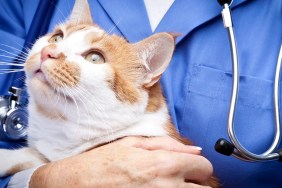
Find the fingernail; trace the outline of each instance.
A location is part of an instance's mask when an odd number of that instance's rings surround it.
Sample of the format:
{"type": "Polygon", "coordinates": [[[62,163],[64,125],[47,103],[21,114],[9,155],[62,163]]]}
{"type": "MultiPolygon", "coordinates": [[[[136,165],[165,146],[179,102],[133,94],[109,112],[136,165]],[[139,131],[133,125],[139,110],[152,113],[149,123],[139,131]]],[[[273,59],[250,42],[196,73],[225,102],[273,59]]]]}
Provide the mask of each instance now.
{"type": "Polygon", "coordinates": [[[202,148],[197,146],[192,146],[197,150],[202,151],[202,148]]]}

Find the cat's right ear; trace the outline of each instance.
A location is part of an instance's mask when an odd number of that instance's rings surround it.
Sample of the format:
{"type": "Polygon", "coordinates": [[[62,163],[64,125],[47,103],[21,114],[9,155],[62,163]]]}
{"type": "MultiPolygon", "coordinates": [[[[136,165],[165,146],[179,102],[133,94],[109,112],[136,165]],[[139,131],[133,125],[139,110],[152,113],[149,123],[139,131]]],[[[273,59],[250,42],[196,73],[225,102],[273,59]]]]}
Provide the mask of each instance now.
{"type": "Polygon", "coordinates": [[[87,0],[76,0],[71,14],[69,18],[69,21],[77,24],[93,24],[93,20],[91,14],[90,8],[87,0]]]}

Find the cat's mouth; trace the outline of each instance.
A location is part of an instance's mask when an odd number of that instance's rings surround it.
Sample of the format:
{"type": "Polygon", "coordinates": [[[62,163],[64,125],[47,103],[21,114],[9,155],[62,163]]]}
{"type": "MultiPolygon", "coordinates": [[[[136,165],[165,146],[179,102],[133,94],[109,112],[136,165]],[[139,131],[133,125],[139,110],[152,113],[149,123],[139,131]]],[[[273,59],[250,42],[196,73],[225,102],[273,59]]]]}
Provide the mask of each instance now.
{"type": "Polygon", "coordinates": [[[43,82],[47,83],[47,80],[44,74],[41,69],[39,69],[35,71],[35,77],[36,77],[43,82]]]}
{"type": "Polygon", "coordinates": [[[37,69],[39,70],[36,70],[34,75],[36,75],[34,76],[46,85],[58,96],[63,96],[63,97],[65,101],[71,103],[69,102],[73,102],[75,101],[71,98],[73,97],[68,96],[67,93],[59,91],[59,90],[53,88],[46,78],[46,77],[42,70],[41,69],[37,69]]]}

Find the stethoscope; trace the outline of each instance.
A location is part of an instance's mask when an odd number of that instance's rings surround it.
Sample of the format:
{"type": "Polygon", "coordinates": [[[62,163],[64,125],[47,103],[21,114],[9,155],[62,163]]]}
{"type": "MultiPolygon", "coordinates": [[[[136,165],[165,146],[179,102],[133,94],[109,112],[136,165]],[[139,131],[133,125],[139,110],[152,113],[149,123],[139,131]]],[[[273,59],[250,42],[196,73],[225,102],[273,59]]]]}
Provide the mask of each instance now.
{"type": "Polygon", "coordinates": [[[222,154],[229,156],[232,155],[242,160],[249,161],[268,161],[275,160],[282,161],[282,150],[277,149],[279,145],[280,141],[280,124],[279,113],[280,115],[279,106],[279,85],[280,71],[282,60],[282,43],[280,50],[277,62],[274,84],[274,93],[273,100],[274,98],[275,132],[274,139],[272,144],[267,151],[261,154],[255,154],[249,151],[241,145],[236,136],[234,129],[234,116],[238,94],[239,81],[238,60],[237,50],[232,21],[230,9],[229,8],[233,1],[234,0],[218,0],[219,4],[223,6],[222,15],[224,26],[228,31],[230,46],[232,57],[233,78],[233,82],[231,99],[229,109],[228,120],[227,124],[228,133],[231,143],[223,138],[218,140],[215,145],[215,150],[222,154]]]}

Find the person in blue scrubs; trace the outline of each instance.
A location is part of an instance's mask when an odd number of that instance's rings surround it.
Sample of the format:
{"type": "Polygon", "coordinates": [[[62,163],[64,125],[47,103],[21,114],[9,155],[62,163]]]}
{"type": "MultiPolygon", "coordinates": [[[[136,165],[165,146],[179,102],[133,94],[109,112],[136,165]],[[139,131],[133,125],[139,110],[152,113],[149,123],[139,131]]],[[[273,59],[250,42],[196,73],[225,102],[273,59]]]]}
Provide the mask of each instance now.
{"type": "MultiPolygon", "coordinates": [[[[214,151],[214,143],[221,137],[228,138],[226,125],[232,84],[232,68],[228,37],[222,24],[221,9],[216,0],[203,1],[195,0],[190,1],[184,0],[175,0],[153,32],[147,14],[146,7],[143,0],[132,1],[128,0],[92,0],[90,4],[93,17],[96,23],[107,31],[123,36],[130,42],[137,42],[157,32],[174,32],[183,34],[177,38],[175,52],[171,63],[161,79],[163,90],[168,102],[171,116],[176,127],[183,136],[189,138],[198,146],[202,147],[204,156],[212,163],[215,175],[220,179],[222,187],[232,188],[237,187],[282,187],[282,165],[277,161],[261,163],[257,162],[253,163],[244,162],[234,158],[221,155],[214,151]]],[[[237,41],[240,66],[240,83],[238,103],[235,115],[235,130],[238,138],[246,148],[256,153],[264,152],[272,142],[274,130],[274,116],[272,92],[276,64],[282,37],[282,0],[267,1],[263,0],[234,0],[232,6],[233,20],[237,41]]],[[[0,44],[7,44],[18,48],[24,44],[25,37],[31,25],[39,0],[32,0],[26,1],[22,0],[0,1],[0,44]]],[[[58,23],[68,16],[73,5],[73,0],[59,0],[49,25],[49,31],[58,23]]],[[[5,94],[14,80],[12,74],[7,75],[0,75],[0,88],[1,94],[5,94]]],[[[1,140],[0,147],[11,148],[12,144],[1,140]]],[[[0,186],[5,186],[10,178],[1,179],[0,186]]],[[[0,49],[10,50],[2,45],[0,49]]]]}

